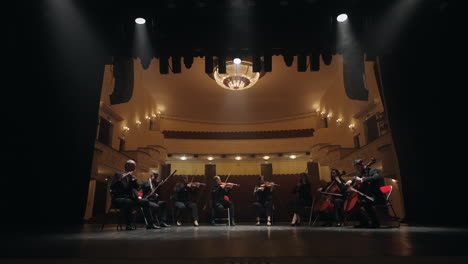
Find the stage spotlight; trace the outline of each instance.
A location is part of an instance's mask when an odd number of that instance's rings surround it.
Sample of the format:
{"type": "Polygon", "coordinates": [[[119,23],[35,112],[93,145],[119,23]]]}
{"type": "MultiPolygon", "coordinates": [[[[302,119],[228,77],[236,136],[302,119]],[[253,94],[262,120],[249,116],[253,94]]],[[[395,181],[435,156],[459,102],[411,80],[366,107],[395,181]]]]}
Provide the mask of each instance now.
{"type": "Polygon", "coordinates": [[[168,61],[168,57],[166,56],[161,56],[159,59],[159,70],[161,74],[168,74],[169,72],[168,61]]]}
{"type": "Polygon", "coordinates": [[[264,57],[264,71],[267,72],[272,72],[272,56],[269,54],[265,54],[264,57]]]}
{"type": "Polygon", "coordinates": [[[337,21],[340,22],[345,22],[348,18],[347,14],[343,14],[345,13],[338,15],[337,17],[337,21]]]}
{"type": "Polygon", "coordinates": [[[224,56],[219,56],[218,59],[218,72],[221,74],[226,74],[226,57],[224,56]]]}
{"type": "Polygon", "coordinates": [[[205,73],[208,74],[212,74],[213,72],[213,57],[211,56],[205,56],[205,73]]]}
{"type": "Polygon", "coordinates": [[[136,18],[135,21],[136,24],[140,24],[141,25],[146,23],[146,20],[145,19],[140,17],[141,18],[136,18]]]}
{"type": "Polygon", "coordinates": [[[190,69],[192,65],[194,60],[193,57],[194,56],[188,55],[183,57],[184,64],[187,69],[190,69]]]}
{"type": "Polygon", "coordinates": [[[172,72],[175,73],[181,73],[181,65],[180,56],[173,56],[171,57],[172,61],[172,72]]]}
{"type": "Polygon", "coordinates": [[[313,71],[319,71],[320,67],[320,58],[319,53],[315,52],[311,54],[309,58],[310,60],[310,70],[313,71]]]}
{"type": "Polygon", "coordinates": [[[261,72],[261,60],[260,56],[255,56],[257,55],[253,56],[253,64],[252,68],[253,72],[261,72]]]}
{"type": "Polygon", "coordinates": [[[299,55],[297,55],[298,62],[297,63],[297,68],[298,72],[305,72],[307,69],[307,57],[305,55],[301,54],[299,55]]]}

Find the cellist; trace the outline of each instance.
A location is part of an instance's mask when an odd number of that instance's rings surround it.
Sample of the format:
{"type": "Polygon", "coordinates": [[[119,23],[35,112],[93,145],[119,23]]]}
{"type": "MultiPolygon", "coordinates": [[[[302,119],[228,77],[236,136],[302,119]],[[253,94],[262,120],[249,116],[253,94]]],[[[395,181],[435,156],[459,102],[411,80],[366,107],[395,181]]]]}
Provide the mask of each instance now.
{"type": "MultiPolygon", "coordinates": [[[[332,168],[331,171],[331,181],[324,187],[316,190],[324,195],[324,196],[328,195],[330,196],[333,208],[332,211],[333,218],[336,226],[341,226],[343,222],[343,205],[344,201],[343,194],[346,188],[345,181],[341,178],[342,174],[340,173],[338,169],[332,168]],[[327,193],[333,193],[337,196],[330,194],[327,193]]],[[[323,226],[332,226],[332,219],[328,220],[323,226]]]]}
{"type": "Polygon", "coordinates": [[[359,223],[355,228],[377,228],[380,226],[380,222],[378,218],[375,210],[373,206],[377,203],[385,203],[385,200],[379,188],[384,185],[384,181],[377,169],[366,166],[365,165],[362,159],[356,159],[353,164],[355,169],[357,173],[355,177],[347,182],[346,183],[347,186],[352,186],[356,182],[361,183],[362,187],[360,189],[361,192],[370,197],[374,198],[374,202],[364,197],[360,197],[362,198],[358,204],[351,211],[352,215],[358,219],[359,223]],[[367,213],[371,221],[370,224],[368,218],[361,212],[361,207],[363,207],[367,213]]]}

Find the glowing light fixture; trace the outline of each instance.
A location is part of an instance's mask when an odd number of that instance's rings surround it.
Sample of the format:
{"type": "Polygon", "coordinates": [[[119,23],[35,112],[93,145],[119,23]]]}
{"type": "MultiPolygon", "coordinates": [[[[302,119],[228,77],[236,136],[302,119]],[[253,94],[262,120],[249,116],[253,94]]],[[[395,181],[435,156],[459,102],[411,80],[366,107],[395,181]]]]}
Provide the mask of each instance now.
{"type": "Polygon", "coordinates": [[[143,18],[136,18],[135,21],[136,24],[145,24],[146,22],[147,21],[143,18]]]}
{"type": "Polygon", "coordinates": [[[220,73],[218,65],[214,70],[214,79],[222,88],[235,91],[244,90],[250,88],[257,82],[260,77],[260,72],[253,72],[252,68],[253,64],[247,61],[242,61],[237,58],[232,61],[226,61],[226,74],[220,73]]]}
{"type": "Polygon", "coordinates": [[[292,159],[296,159],[297,156],[295,155],[290,155],[289,158],[292,159]]]}
{"type": "Polygon", "coordinates": [[[241,59],[239,58],[235,58],[233,61],[234,64],[240,64],[241,63],[241,59]]]}
{"type": "Polygon", "coordinates": [[[263,157],[264,160],[269,160],[270,158],[270,156],[266,156],[268,155],[264,156],[263,157]]]}
{"type": "Polygon", "coordinates": [[[235,159],[237,160],[241,160],[243,158],[239,156],[236,156],[235,159]]]}
{"type": "Polygon", "coordinates": [[[187,157],[185,156],[180,157],[181,160],[187,160],[187,157]]]}
{"type": "Polygon", "coordinates": [[[212,156],[209,156],[207,159],[211,161],[214,159],[212,156]]]}
{"type": "Polygon", "coordinates": [[[347,14],[343,14],[345,13],[338,15],[337,17],[337,21],[340,22],[345,22],[348,18],[347,14]]]}

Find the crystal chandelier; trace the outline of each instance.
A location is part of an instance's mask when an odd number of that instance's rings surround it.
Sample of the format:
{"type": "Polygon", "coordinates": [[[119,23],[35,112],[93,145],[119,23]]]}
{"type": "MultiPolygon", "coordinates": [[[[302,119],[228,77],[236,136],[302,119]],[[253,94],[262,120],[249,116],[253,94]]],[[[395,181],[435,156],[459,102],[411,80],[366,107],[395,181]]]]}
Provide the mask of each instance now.
{"type": "Polygon", "coordinates": [[[214,70],[214,78],[219,85],[225,89],[238,91],[247,89],[253,86],[257,82],[260,77],[260,72],[253,72],[252,67],[252,63],[247,61],[242,61],[239,59],[235,59],[232,61],[226,61],[226,74],[219,73],[219,68],[217,65],[214,70]]]}

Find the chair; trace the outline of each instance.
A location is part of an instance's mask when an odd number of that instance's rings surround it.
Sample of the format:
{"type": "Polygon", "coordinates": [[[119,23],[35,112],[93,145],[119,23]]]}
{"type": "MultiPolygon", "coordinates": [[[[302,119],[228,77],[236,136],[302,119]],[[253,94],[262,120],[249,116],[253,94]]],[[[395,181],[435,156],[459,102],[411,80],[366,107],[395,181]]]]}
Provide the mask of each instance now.
{"type": "Polygon", "coordinates": [[[113,204],[112,203],[110,207],[106,212],[100,230],[101,232],[104,228],[105,224],[107,224],[108,220],[112,214],[116,215],[117,217],[117,229],[118,231],[123,230],[122,226],[122,222],[123,212],[122,208],[117,207],[113,204]]]}
{"type": "Polygon", "coordinates": [[[227,225],[230,226],[231,226],[231,224],[230,209],[228,208],[224,208],[223,212],[224,211],[228,210],[227,211],[227,218],[222,218],[216,217],[213,219],[214,221],[221,220],[227,220],[227,225]]]}
{"type": "Polygon", "coordinates": [[[393,207],[391,200],[389,199],[393,189],[393,186],[391,185],[388,185],[380,187],[380,190],[384,196],[385,200],[385,207],[389,207],[392,211],[393,215],[393,219],[397,221],[399,228],[400,224],[399,218],[397,215],[393,207]]]}

